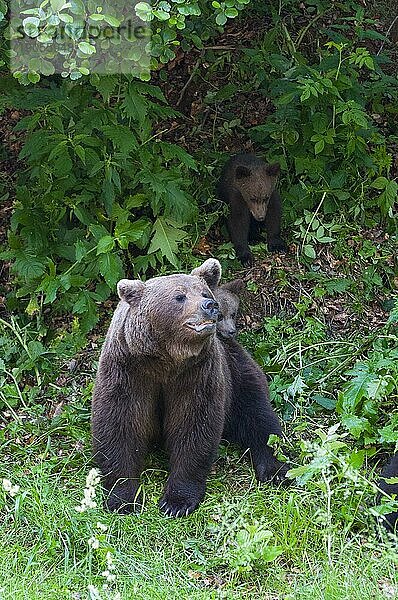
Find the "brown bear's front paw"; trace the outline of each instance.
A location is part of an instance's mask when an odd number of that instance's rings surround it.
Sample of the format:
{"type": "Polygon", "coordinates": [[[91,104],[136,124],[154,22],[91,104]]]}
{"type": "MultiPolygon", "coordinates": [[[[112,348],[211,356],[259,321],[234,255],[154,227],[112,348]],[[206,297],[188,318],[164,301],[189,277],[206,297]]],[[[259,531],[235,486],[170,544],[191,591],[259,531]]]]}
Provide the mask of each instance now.
{"type": "Polygon", "coordinates": [[[243,253],[238,255],[238,258],[244,267],[249,267],[253,265],[254,263],[254,259],[252,253],[249,251],[243,253]]]}
{"type": "Polygon", "coordinates": [[[167,487],[163,496],[159,502],[159,508],[166,516],[177,517],[187,516],[195,510],[204,496],[205,490],[205,485],[194,483],[184,483],[174,484],[167,487]]]}
{"type": "Polygon", "coordinates": [[[270,482],[277,485],[288,485],[292,482],[286,477],[289,467],[286,463],[283,463],[276,459],[274,460],[270,462],[260,463],[255,466],[255,470],[257,479],[261,482],[270,482]]]}
{"type": "Polygon", "coordinates": [[[112,512],[117,512],[120,514],[128,514],[142,510],[142,495],[139,491],[139,487],[130,481],[127,481],[120,485],[114,486],[107,496],[105,497],[104,504],[107,509],[112,512]]]}
{"type": "Polygon", "coordinates": [[[282,238],[277,238],[270,240],[268,243],[268,248],[270,252],[286,253],[288,249],[286,244],[282,238]]]}

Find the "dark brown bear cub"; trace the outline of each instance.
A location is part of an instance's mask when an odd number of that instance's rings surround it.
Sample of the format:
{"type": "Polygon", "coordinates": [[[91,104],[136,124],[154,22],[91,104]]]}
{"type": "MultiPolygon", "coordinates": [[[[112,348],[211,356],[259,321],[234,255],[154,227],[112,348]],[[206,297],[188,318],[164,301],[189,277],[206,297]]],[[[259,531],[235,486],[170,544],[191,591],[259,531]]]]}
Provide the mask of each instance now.
{"type": "Polygon", "coordinates": [[[228,230],[238,258],[244,265],[252,263],[253,259],[248,243],[258,241],[260,231],[265,228],[267,235],[268,250],[273,251],[286,251],[286,244],[280,236],[281,222],[281,199],[275,188],[280,169],[279,163],[269,165],[252,154],[239,154],[228,160],[222,172],[218,187],[218,194],[221,200],[229,204],[230,210],[227,222],[228,230]]]}
{"type": "Polygon", "coordinates": [[[221,342],[215,333],[219,310],[213,295],[221,276],[220,263],[211,258],[189,275],[175,275],[153,278],[146,282],[123,280],[117,285],[120,300],[109,328],[100,358],[93,397],[92,424],[94,455],[102,474],[108,509],[126,513],[140,506],[139,479],[151,441],[161,441],[169,456],[169,475],[159,506],[166,515],[179,516],[188,514],[196,508],[204,496],[207,477],[216,454],[222,435],[231,440],[241,442],[244,448],[254,448],[253,461],[258,478],[262,481],[272,478],[284,466],[275,459],[266,444],[270,433],[280,433],[280,425],[264,393],[264,405],[244,407],[247,397],[240,393],[241,381],[239,373],[242,365],[236,363],[235,352],[221,342]]]}
{"type": "MultiPolygon", "coordinates": [[[[398,478],[398,452],[392,456],[390,461],[385,465],[380,474],[382,478],[378,483],[379,488],[383,490],[387,494],[395,497],[398,501],[398,483],[387,483],[384,479],[398,478]]],[[[384,526],[392,531],[397,527],[398,521],[398,511],[397,511],[384,515],[384,526]]],[[[381,499],[381,495],[379,495],[379,503],[381,499]]],[[[398,527],[397,532],[398,534],[398,527]]]]}
{"type": "Polygon", "coordinates": [[[224,346],[233,378],[232,398],[230,411],[234,418],[227,420],[223,435],[224,439],[234,442],[244,448],[249,447],[257,478],[262,481],[274,478],[280,481],[284,480],[287,470],[287,465],[283,465],[274,457],[272,449],[264,444],[263,431],[280,436],[281,432],[279,421],[272,409],[270,404],[267,378],[257,364],[243,348],[235,341],[237,312],[239,307],[239,295],[244,288],[244,283],[240,278],[217,287],[214,292],[222,318],[217,325],[217,333],[224,346]],[[245,428],[240,427],[241,421],[245,422],[245,428]],[[257,431],[258,437],[248,432],[257,431]]]}
{"type": "Polygon", "coordinates": [[[219,306],[220,316],[217,325],[217,332],[220,337],[226,339],[235,337],[237,329],[236,328],[236,320],[240,302],[239,301],[239,295],[245,287],[244,281],[240,279],[237,279],[218,286],[214,291],[214,296],[219,306]]]}

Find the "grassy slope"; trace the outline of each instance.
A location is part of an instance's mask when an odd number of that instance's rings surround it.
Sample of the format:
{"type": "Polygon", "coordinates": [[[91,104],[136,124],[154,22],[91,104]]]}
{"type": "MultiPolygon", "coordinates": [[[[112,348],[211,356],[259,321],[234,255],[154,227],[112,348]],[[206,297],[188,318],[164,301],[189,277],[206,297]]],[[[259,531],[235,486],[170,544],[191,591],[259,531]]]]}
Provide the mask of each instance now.
{"type": "Polygon", "coordinates": [[[373,536],[371,523],[360,531],[345,531],[332,501],[332,528],[326,526],[324,509],[327,502],[321,492],[296,488],[278,489],[257,485],[248,464],[230,449],[224,451],[210,479],[206,499],[198,511],[187,519],[169,520],[160,515],[156,505],[165,477],[165,471],[159,469],[159,459],[154,460],[142,478],[147,500],[142,514],[124,517],[106,514],[100,507],[80,514],[74,509],[82,497],[86,470],[73,468],[73,464],[84,464],[88,451],[87,430],[80,431],[85,450],[71,450],[68,456],[57,458],[60,438],[67,433],[60,430],[47,436],[45,426],[37,432],[28,448],[18,448],[18,439],[2,448],[1,476],[10,477],[21,486],[21,492],[14,498],[7,497],[0,529],[0,598],[15,599],[86,598],[88,584],[100,586],[105,580],[100,574],[105,569],[104,548],[110,547],[115,557],[116,588],[124,598],[240,598],[373,599],[386,597],[380,589],[384,585],[398,587],[397,569],[398,555],[386,545],[380,545],[373,536]],[[233,550],[238,530],[254,523],[273,534],[269,544],[281,546],[283,553],[273,562],[268,563],[250,558],[250,551],[259,547],[253,543],[250,548],[241,545],[238,554],[233,550]],[[109,525],[98,550],[90,549],[88,539],[97,532],[97,520],[109,525]],[[234,574],[235,558],[247,556],[252,570],[234,574]],[[331,535],[329,558],[327,548],[327,535],[331,535]]]}

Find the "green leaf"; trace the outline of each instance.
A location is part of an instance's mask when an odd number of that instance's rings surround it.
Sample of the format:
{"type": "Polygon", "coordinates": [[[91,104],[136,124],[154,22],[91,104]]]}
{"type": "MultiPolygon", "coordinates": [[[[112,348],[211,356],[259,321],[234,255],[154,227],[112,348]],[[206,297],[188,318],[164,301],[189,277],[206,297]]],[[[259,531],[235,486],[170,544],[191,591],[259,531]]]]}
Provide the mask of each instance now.
{"type": "Polygon", "coordinates": [[[121,125],[111,125],[107,126],[103,126],[101,129],[106,137],[111,140],[116,148],[120,150],[123,154],[129,154],[133,149],[137,148],[137,142],[135,137],[133,133],[128,126],[121,125]]]}
{"type": "Polygon", "coordinates": [[[30,341],[29,341],[27,346],[28,348],[30,358],[34,361],[40,356],[46,353],[46,350],[42,343],[38,341],[34,340],[30,341]]]}
{"type": "Polygon", "coordinates": [[[60,286],[60,282],[58,278],[49,276],[46,276],[42,281],[40,285],[37,289],[36,292],[43,291],[46,295],[44,300],[44,304],[48,304],[53,302],[56,298],[58,290],[60,286]]]}
{"type": "Polygon", "coordinates": [[[143,21],[151,21],[153,18],[151,5],[146,2],[140,2],[135,5],[135,11],[138,17],[143,21]]]}
{"type": "Polygon", "coordinates": [[[357,451],[353,451],[350,456],[349,459],[349,464],[355,469],[359,469],[362,467],[366,453],[366,451],[364,450],[359,450],[357,451]]]}
{"type": "Polygon", "coordinates": [[[130,209],[140,207],[146,202],[147,198],[145,194],[141,193],[142,194],[136,194],[133,196],[129,196],[126,201],[124,205],[127,210],[132,210],[130,209]]]}
{"type": "Polygon", "coordinates": [[[17,271],[20,276],[24,278],[28,281],[36,278],[41,276],[45,272],[45,267],[43,263],[33,255],[27,252],[21,251],[23,250],[19,250],[14,253],[15,257],[15,261],[13,267],[17,271]]]}
{"type": "Polygon", "coordinates": [[[53,11],[56,12],[61,11],[65,5],[65,1],[63,0],[50,0],[50,4],[53,11]]]}
{"type": "Polygon", "coordinates": [[[322,139],[317,142],[316,143],[314,148],[315,154],[318,154],[322,152],[325,144],[323,139],[322,139]]]}
{"type": "Polygon", "coordinates": [[[307,244],[303,246],[303,251],[306,256],[312,259],[315,259],[316,257],[316,253],[314,247],[311,245],[307,244]]]}
{"type": "Polygon", "coordinates": [[[116,284],[123,276],[123,266],[121,260],[117,254],[113,252],[102,254],[99,257],[99,266],[100,272],[103,277],[108,285],[112,290],[116,288],[116,284]]]}
{"type": "Polygon", "coordinates": [[[217,14],[216,19],[216,23],[221,26],[225,25],[226,21],[227,23],[227,18],[224,12],[221,12],[217,14]]]}
{"type": "Polygon", "coordinates": [[[336,407],[336,400],[332,398],[328,398],[324,396],[317,394],[316,393],[313,397],[314,401],[318,404],[324,408],[328,410],[334,410],[336,407]]]}
{"type": "Polygon", "coordinates": [[[378,189],[385,189],[385,188],[388,183],[388,179],[385,177],[379,177],[371,183],[371,187],[378,189]]]}
{"type": "MultiPolygon", "coordinates": [[[[132,243],[142,241],[143,237],[148,234],[150,225],[150,220],[142,218],[133,223],[128,221],[116,226],[114,234],[117,241],[122,249],[127,249],[129,243],[132,243]]],[[[142,244],[139,244],[139,247],[142,247],[142,244]]]]}
{"type": "Polygon", "coordinates": [[[22,22],[24,31],[28,37],[32,37],[33,38],[37,37],[39,34],[40,19],[36,17],[28,17],[22,20],[22,22]]]}
{"type": "Polygon", "coordinates": [[[79,42],[78,47],[80,51],[84,54],[89,55],[96,53],[96,49],[95,46],[92,45],[87,42],[79,42]]]}
{"type": "Polygon", "coordinates": [[[126,114],[128,116],[142,124],[147,114],[148,104],[143,95],[134,90],[134,85],[130,84],[122,104],[122,108],[126,114]]]}
{"type": "Polygon", "coordinates": [[[185,239],[187,235],[185,231],[179,229],[177,224],[170,220],[159,217],[155,222],[153,228],[154,233],[147,253],[153,253],[160,250],[163,254],[173,266],[178,267],[177,253],[178,251],[178,243],[185,239]]]}
{"type": "Polygon", "coordinates": [[[115,241],[113,237],[109,235],[106,235],[99,240],[97,246],[97,253],[96,251],[97,256],[101,254],[110,252],[114,248],[115,244],[115,241]]]}
{"type": "Polygon", "coordinates": [[[117,28],[118,27],[120,26],[121,22],[120,20],[113,16],[112,15],[104,14],[103,17],[105,21],[106,22],[113,27],[117,28]]]}
{"type": "Polygon", "coordinates": [[[355,415],[349,414],[342,416],[342,423],[348,430],[353,437],[358,438],[365,432],[369,429],[369,421],[364,417],[359,417],[355,415]]]}

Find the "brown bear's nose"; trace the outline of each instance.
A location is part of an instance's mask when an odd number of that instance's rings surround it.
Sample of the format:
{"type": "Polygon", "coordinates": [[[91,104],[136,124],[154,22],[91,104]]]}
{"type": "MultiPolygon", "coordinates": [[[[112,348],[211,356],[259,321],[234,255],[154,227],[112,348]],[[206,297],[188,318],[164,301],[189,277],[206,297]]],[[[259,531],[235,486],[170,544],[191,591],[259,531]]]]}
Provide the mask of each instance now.
{"type": "Polygon", "coordinates": [[[219,312],[219,306],[218,302],[213,299],[207,298],[203,300],[201,304],[201,308],[205,314],[213,319],[214,319],[218,316],[219,312]]]}

